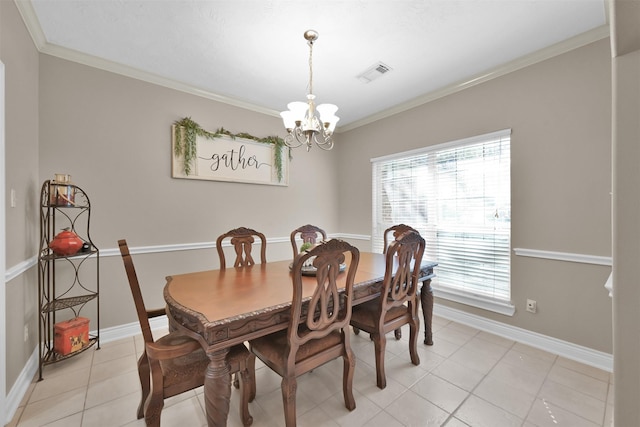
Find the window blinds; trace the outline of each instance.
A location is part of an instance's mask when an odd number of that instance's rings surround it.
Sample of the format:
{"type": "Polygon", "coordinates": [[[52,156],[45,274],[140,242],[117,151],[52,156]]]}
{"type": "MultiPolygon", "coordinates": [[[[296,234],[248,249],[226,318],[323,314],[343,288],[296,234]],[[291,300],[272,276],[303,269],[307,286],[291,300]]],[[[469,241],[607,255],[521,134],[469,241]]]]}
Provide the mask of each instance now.
{"type": "Polygon", "coordinates": [[[395,224],[404,223],[418,229],[427,242],[425,258],[439,262],[434,285],[477,296],[504,301],[510,300],[510,129],[493,133],[372,160],[373,196],[373,251],[382,251],[384,229],[395,224]]]}

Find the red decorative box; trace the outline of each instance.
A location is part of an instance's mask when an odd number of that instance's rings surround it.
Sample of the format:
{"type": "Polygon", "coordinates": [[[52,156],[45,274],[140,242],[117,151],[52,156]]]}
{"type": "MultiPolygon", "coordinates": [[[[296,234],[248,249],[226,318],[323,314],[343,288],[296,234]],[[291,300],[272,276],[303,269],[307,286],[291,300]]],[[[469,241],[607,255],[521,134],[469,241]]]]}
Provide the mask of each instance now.
{"type": "Polygon", "coordinates": [[[78,317],[70,320],[57,323],[54,326],[54,351],[63,356],[72,353],[81,349],[89,343],[88,330],[89,332],[89,318],[78,317]]]}

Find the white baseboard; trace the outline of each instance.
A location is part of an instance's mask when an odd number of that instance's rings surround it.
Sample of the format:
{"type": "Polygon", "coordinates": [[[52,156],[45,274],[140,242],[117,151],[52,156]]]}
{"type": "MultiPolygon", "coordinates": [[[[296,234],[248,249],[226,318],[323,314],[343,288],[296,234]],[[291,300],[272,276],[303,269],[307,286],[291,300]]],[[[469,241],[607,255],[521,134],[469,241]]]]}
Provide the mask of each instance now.
{"type": "MultiPolygon", "coordinates": [[[[134,322],[104,329],[101,330],[100,339],[101,344],[107,343],[121,339],[131,337],[142,333],[141,331],[139,322],[134,322]]],[[[166,329],[168,325],[168,320],[166,315],[155,317],[149,320],[150,326],[152,330],[166,329]]]]}
{"type": "MultiPolygon", "coordinates": [[[[609,354],[516,327],[508,325],[435,303],[434,308],[434,314],[440,317],[473,327],[503,337],[604,370],[613,373],[613,356],[609,354]]],[[[12,419],[29,386],[38,370],[38,348],[36,347],[7,396],[6,403],[7,410],[5,424],[9,423],[12,419]]],[[[140,327],[138,322],[131,323],[103,329],[100,335],[101,344],[133,336],[140,334],[140,327]]],[[[150,324],[152,330],[159,330],[167,327],[167,320],[165,315],[160,317],[151,319],[150,324]]]]}
{"type": "Polygon", "coordinates": [[[13,417],[36,374],[38,371],[38,353],[39,349],[37,346],[32,353],[17,379],[7,395],[5,403],[6,415],[5,413],[4,425],[9,424],[13,417]]]}
{"type": "Polygon", "coordinates": [[[613,373],[613,355],[595,350],[534,332],[495,321],[436,303],[434,307],[434,315],[463,324],[509,339],[579,362],[613,373]]]}
{"type": "MultiPolygon", "coordinates": [[[[39,349],[37,346],[32,353],[8,394],[6,398],[6,411],[4,425],[10,423],[18,408],[31,383],[38,372],[39,358],[39,349]]],[[[100,341],[101,345],[109,342],[135,336],[142,333],[138,322],[128,323],[114,327],[102,329],[100,335],[100,341]]],[[[167,328],[168,322],[166,315],[150,319],[150,325],[152,330],[159,330],[167,328]]],[[[90,334],[94,335],[96,331],[90,331],[90,334]]]]}

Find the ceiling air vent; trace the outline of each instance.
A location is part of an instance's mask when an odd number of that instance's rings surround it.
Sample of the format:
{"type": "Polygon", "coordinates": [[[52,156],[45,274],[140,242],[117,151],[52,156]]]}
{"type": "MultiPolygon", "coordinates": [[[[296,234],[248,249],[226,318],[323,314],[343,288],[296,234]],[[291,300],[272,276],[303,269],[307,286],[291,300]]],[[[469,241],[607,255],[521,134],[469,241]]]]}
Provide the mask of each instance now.
{"type": "Polygon", "coordinates": [[[368,83],[378,78],[392,70],[389,66],[381,62],[378,62],[356,77],[364,83],[368,83]]]}

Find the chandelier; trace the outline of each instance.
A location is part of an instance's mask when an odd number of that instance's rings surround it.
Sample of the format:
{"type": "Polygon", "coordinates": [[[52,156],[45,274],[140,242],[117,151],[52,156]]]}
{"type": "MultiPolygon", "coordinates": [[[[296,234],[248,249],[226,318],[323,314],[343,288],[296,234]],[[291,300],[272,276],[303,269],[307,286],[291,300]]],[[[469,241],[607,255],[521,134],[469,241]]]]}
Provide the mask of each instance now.
{"type": "Polygon", "coordinates": [[[297,148],[305,144],[308,152],[314,143],[323,150],[331,150],[333,146],[332,134],[339,119],[335,114],[338,107],[332,104],[321,104],[315,107],[313,91],[313,70],[312,63],[313,45],[319,34],[313,30],[308,30],[303,34],[309,46],[309,93],[307,97],[307,102],[292,102],[287,105],[288,110],[280,113],[288,133],[284,140],[285,144],[291,148],[297,148]]]}

